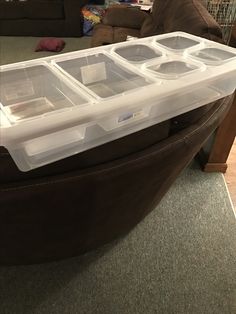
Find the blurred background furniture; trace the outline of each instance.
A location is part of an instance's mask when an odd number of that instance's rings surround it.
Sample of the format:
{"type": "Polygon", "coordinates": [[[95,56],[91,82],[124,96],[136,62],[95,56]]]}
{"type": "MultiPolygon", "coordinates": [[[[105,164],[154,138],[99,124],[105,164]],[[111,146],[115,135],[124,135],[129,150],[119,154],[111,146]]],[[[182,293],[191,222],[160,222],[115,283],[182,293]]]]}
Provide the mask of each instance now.
{"type": "Polygon", "coordinates": [[[87,3],[87,0],[23,0],[25,1],[16,0],[12,1],[0,0],[0,35],[9,36],[40,36],[77,37],[82,36],[82,30],[81,7],[87,3]]]}
{"type": "Polygon", "coordinates": [[[228,44],[231,38],[231,36],[234,24],[236,17],[236,0],[203,0],[204,3],[208,11],[214,18],[220,26],[222,30],[224,42],[228,44]]]}
{"type": "Polygon", "coordinates": [[[160,0],[154,0],[152,11],[150,14],[134,8],[126,8],[120,7],[109,8],[101,23],[95,26],[91,46],[98,46],[118,42],[125,41],[128,36],[139,37],[143,37],[176,31],[183,31],[213,40],[221,41],[221,31],[220,27],[204,6],[200,0],[168,0],[164,1],[160,0]]]}

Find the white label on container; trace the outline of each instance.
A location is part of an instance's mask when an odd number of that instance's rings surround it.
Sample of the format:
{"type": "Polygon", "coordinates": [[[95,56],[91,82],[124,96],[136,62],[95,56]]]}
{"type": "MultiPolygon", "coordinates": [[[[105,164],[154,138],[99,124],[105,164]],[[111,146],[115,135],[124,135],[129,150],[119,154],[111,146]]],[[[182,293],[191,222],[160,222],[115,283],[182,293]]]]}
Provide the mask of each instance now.
{"type": "Polygon", "coordinates": [[[96,82],[105,80],[107,79],[105,62],[101,62],[99,63],[98,63],[81,67],[81,71],[82,81],[83,84],[88,84],[96,82]]]}
{"type": "Polygon", "coordinates": [[[4,86],[4,91],[5,97],[7,101],[10,101],[34,95],[34,90],[32,82],[29,80],[25,80],[27,81],[17,82],[12,83],[4,86]]]}

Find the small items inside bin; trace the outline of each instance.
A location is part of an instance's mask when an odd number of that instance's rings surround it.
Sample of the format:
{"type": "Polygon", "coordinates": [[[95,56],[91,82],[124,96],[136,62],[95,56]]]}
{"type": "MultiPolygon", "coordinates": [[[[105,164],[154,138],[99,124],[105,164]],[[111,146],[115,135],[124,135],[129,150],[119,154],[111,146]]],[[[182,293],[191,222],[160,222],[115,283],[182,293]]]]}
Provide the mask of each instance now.
{"type": "Polygon", "coordinates": [[[236,57],[236,54],[232,53],[228,51],[222,50],[217,48],[213,48],[209,47],[210,48],[206,48],[199,50],[196,51],[191,54],[192,56],[202,60],[202,61],[209,62],[207,61],[214,62],[225,61],[230,59],[234,57],[236,57]]]}
{"type": "Polygon", "coordinates": [[[181,36],[171,36],[171,37],[160,39],[159,38],[156,42],[168,48],[178,50],[186,49],[196,45],[200,43],[199,42],[189,38],[181,36]]]}
{"type": "Polygon", "coordinates": [[[148,60],[155,58],[157,58],[162,56],[162,53],[158,51],[154,50],[147,46],[142,44],[138,44],[136,45],[132,45],[115,49],[115,52],[122,57],[129,61],[134,62],[140,62],[148,60]]]}
{"type": "Polygon", "coordinates": [[[196,65],[187,63],[182,61],[170,61],[161,64],[155,65],[148,67],[149,70],[154,71],[163,75],[177,77],[184,74],[191,72],[199,68],[196,65]]]}

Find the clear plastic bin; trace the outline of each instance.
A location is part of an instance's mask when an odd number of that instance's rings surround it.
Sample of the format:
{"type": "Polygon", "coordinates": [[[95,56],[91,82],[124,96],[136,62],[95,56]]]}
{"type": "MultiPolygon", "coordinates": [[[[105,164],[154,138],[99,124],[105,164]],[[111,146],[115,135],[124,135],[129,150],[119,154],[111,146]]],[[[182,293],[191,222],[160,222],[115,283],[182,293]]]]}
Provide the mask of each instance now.
{"type": "Polygon", "coordinates": [[[113,51],[126,60],[130,61],[131,62],[142,62],[150,60],[156,58],[160,58],[162,55],[163,54],[159,51],[142,44],[134,44],[131,46],[126,46],[117,48],[113,51]]]}
{"type": "Polygon", "coordinates": [[[180,32],[173,33],[138,39],[133,42],[119,43],[45,58],[0,67],[0,144],[6,147],[17,165],[23,172],[45,165],[127,135],[194,109],[233,93],[236,86],[236,49],[188,34],[180,32]]]}

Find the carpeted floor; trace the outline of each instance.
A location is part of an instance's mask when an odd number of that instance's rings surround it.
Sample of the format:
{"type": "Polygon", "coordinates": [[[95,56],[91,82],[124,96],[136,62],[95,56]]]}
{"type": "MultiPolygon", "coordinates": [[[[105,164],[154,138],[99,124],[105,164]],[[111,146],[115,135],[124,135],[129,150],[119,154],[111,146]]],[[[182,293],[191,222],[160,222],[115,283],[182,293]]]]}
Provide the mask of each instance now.
{"type": "MultiPolygon", "coordinates": [[[[49,56],[54,54],[58,54],[58,53],[46,52],[34,52],[36,46],[40,38],[34,37],[14,37],[0,36],[0,65],[17,62],[22,61],[49,56]]],[[[80,38],[64,38],[66,45],[62,52],[60,53],[64,53],[77,50],[85,49],[90,47],[90,43],[91,37],[82,37],[80,38]]]]}
{"type": "Polygon", "coordinates": [[[207,174],[200,171],[195,163],[187,169],[180,176],[157,208],[150,214],[132,231],[127,236],[112,244],[84,256],[64,261],[41,265],[14,267],[0,267],[0,314],[7,314],[155,314],[236,314],[236,221],[222,174],[207,174]]]}

